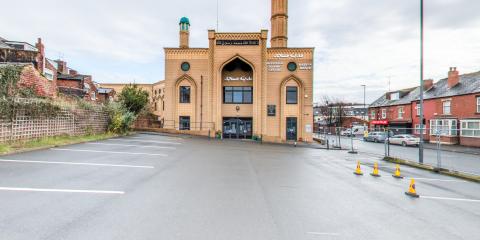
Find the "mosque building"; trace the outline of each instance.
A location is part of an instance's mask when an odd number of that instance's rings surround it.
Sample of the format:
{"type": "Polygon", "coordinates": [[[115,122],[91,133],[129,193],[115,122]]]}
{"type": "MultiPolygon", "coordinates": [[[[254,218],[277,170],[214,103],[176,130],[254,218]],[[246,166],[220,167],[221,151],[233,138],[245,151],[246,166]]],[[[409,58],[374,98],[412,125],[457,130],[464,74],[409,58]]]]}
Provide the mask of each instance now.
{"type": "Polygon", "coordinates": [[[268,142],[312,141],[313,119],[313,66],[314,48],[288,48],[288,0],[272,0],[270,47],[267,47],[268,29],[257,32],[217,32],[213,30],[208,31],[208,48],[192,48],[189,43],[190,21],[184,16],[179,22],[179,48],[165,48],[165,74],[162,107],[163,128],[178,132],[213,136],[218,135],[224,138],[247,139],[261,139],[268,142]]]}

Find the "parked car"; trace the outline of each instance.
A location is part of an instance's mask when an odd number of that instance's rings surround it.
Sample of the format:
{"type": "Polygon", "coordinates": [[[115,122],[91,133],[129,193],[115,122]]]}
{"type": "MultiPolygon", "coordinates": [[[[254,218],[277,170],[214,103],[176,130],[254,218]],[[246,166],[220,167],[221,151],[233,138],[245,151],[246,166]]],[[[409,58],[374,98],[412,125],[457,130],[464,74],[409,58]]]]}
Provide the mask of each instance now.
{"type": "Polygon", "coordinates": [[[388,137],[393,135],[392,133],[382,132],[370,132],[367,137],[364,137],[364,141],[369,142],[377,142],[375,143],[381,142],[385,142],[385,141],[388,137]]]}
{"type": "Polygon", "coordinates": [[[341,136],[350,136],[351,134],[351,129],[343,129],[340,133],[341,136]]]}
{"type": "Polygon", "coordinates": [[[406,146],[418,146],[420,142],[420,138],[419,138],[415,136],[406,134],[401,134],[403,135],[396,135],[392,137],[389,138],[388,141],[391,144],[401,145],[405,147],[406,146]]]}

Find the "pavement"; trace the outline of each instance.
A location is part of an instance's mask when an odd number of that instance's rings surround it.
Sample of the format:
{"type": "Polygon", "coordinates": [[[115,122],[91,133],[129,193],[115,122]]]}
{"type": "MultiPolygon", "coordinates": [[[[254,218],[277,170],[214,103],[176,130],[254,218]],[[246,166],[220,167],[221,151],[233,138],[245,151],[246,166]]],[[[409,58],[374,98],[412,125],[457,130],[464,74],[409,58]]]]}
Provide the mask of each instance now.
{"type": "Polygon", "coordinates": [[[345,152],[237,141],[219,141],[200,138],[180,138],[169,136],[139,134],[131,136],[89,143],[0,157],[0,239],[12,240],[23,239],[102,239],[144,239],[217,240],[231,239],[246,240],[387,239],[391,240],[418,239],[477,239],[480,234],[480,184],[460,180],[408,167],[401,167],[406,179],[400,180],[391,177],[395,166],[369,154],[351,155],[345,152]],[[404,194],[412,177],[416,178],[416,188],[421,197],[413,200],[404,194]],[[369,176],[374,161],[379,161],[381,178],[369,176]],[[361,161],[365,175],[360,177],[353,174],[357,159],[361,161]]]}
{"type": "MultiPolygon", "coordinates": [[[[472,148],[468,148],[457,146],[452,146],[442,145],[440,153],[440,167],[456,171],[478,175],[480,176],[480,149],[472,148]]],[[[385,143],[380,143],[366,142],[359,138],[354,138],[353,143],[354,149],[360,152],[376,156],[385,156],[385,143]]],[[[418,147],[413,147],[411,146],[405,147],[397,145],[390,145],[390,156],[396,158],[417,162],[419,158],[419,151],[418,147]]],[[[428,148],[424,148],[424,163],[437,167],[438,165],[438,160],[437,151],[432,144],[428,144],[428,148]]],[[[347,137],[341,137],[341,146],[345,149],[351,149],[351,139],[347,137]]],[[[329,139],[334,140],[338,143],[338,138],[334,136],[329,136],[329,139]]]]}

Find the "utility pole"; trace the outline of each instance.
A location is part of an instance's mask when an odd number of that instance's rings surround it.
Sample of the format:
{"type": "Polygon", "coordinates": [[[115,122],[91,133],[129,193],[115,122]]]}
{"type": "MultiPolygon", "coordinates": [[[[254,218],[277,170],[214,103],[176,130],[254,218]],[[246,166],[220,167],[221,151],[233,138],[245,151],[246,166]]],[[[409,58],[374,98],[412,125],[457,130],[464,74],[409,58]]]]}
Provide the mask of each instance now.
{"type": "Polygon", "coordinates": [[[365,85],[360,85],[362,86],[364,91],[363,90],[364,94],[363,100],[364,110],[364,118],[365,122],[367,120],[368,112],[366,106],[366,85],[364,84],[365,85]]]}
{"type": "Polygon", "coordinates": [[[420,57],[420,117],[419,115],[420,123],[420,132],[419,155],[419,163],[423,165],[424,159],[424,127],[425,129],[424,122],[424,99],[423,88],[424,82],[423,84],[424,76],[424,5],[423,0],[420,0],[420,27],[421,33],[420,46],[421,50],[420,57]]]}

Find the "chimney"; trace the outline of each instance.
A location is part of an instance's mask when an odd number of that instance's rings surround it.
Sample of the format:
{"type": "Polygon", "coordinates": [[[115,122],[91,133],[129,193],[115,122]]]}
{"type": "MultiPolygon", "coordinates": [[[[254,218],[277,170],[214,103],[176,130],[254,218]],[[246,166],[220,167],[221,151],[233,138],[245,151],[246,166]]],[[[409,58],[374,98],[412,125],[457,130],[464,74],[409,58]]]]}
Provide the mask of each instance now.
{"type": "Polygon", "coordinates": [[[67,64],[66,62],[61,60],[57,60],[56,62],[58,63],[58,67],[57,71],[61,73],[62,74],[66,74],[70,73],[68,71],[67,64]]]}
{"type": "Polygon", "coordinates": [[[271,48],[286,48],[288,45],[288,0],[272,0],[271,5],[271,48]]]}
{"type": "Polygon", "coordinates": [[[448,88],[451,88],[456,86],[459,82],[460,81],[459,72],[458,72],[456,67],[451,67],[448,74],[448,88]]]}
{"type": "Polygon", "coordinates": [[[42,42],[41,38],[38,38],[37,42],[35,45],[35,46],[38,50],[37,57],[36,56],[37,65],[37,69],[40,73],[44,73],[45,63],[45,48],[42,42]]]}
{"type": "Polygon", "coordinates": [[[426,79],[428,80],[424,80],[423,89],[424,91],[428,90],[433,87],[433,79],[426,79]]]}
{"type": "Polygon", "coordinates": [[[76,70],[70,69],[69,70],[69,74],[74,76],[78,75],[78,72],[76,70]]]}

